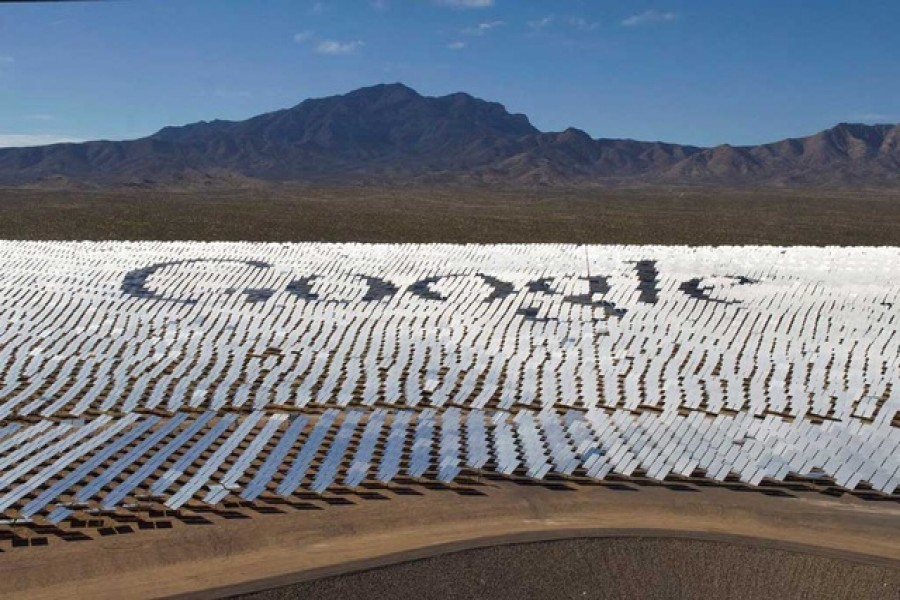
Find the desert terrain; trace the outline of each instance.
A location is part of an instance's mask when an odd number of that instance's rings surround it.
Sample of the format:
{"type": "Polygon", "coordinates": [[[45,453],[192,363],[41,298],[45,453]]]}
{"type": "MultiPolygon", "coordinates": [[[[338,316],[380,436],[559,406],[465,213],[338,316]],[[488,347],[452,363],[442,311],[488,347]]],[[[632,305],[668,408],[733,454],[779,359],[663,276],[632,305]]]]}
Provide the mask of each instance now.
{"type": "Polygon", "coordinates": [[[710,597],[745,598],[810,596],[836,598],[888,597],[898,587],[896,570],[754,544],[662,537],[605,537],[497,545],[290,585],[235,597],[250,600],[263,600],[371,597],[421,598],[437,593],[446,598],[490,597],[495,598],[547,597],[562,598],[633,598],[710,597]]]}
{"type": "Polygon", "coordinates": [[[900,192],[893,190],[679,187],[588,188],[384,187],[324,187],[268,184],[246,188],[178,189],[0,189],[0,237],[7,239],[58,240],[185,240],[310,241],[500,243],[566,242],[571,243],[723,245],[900,245],[900,192]]]}
{"type": "MultiPolygon", "coordinates": [[[[688,481],[660,483],[640,479],[602,482],[566,481],[547,486],[520,479],[516,482],[474,477],[438,490],[414,483],[375,490],[384,498],[345,496],[347,504],[333,505],[324,500],[270,505],[279,512],[261,515],[250,506],[234,509],[251,518],[233,519],[205,512],[209,524],[176,524],[170,529],[99,537],[92,541],[69,543],[53,540],[49,546],[15,549],[1,558],[5,597],[70,598],[75,585],[80,597],[104,598],[173,596],[217,598],[292,585],[298,582],[463,550],[514,542],[575,538],[615,538],[606,544],[636,544],[633,538],[675,540],[692,551],[677,562],[687,569],[716,568],[700,561],[711,540],[733,548],[722,566],[734,565],[741,554],[759,554],[759,548],[779,550],[779,556],[818,557],[793,559],[792,569],[809,560],[834,567],[846,577],[822,579],[818,585],[836,585],[835,592],[871,592],[877,582],[897,589],[900,551],[896,543],[900,513],[896,499],[866,499],[866,495],[845,494],[812,484],[754,488],[740,484],[714,486],[688,481]]],[[[504,577],[527,573],[539,564],[533,554],[504,577]]],[[[364,578],[359,587],[339,588],[330,597],[359,596],[366,587],[364,578]]],[[[770,557],[758,567],[773,574],[785,565],[770,557]]],[[[641,554],[636,554],[628,568],[639,571],[641,554]]],[[[436,573],[422,582],[422,591],[440,576],[436,573]]],[[[445,567],[435,558],[438,573],[445,567]]],[[[672,549],[659,551],[671,558],[672,549]]],[[[737,573],[734,582],[748,575],[737,573]]],[[[595,577],[615,576],[599,572],[595,577]]]]}

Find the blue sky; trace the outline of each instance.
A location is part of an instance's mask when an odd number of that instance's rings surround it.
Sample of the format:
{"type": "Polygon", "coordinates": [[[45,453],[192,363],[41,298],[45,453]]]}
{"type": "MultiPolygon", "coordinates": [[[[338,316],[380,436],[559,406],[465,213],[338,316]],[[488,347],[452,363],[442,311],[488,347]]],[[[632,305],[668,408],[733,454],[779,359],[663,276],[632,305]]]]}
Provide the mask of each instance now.
{"type": "Polygon", "coordinates": [[[710,145],[721,143],[750,144],[813,133],[839,122],[900,122],[900,38],[896,33],[900,2],[673,0],[666,1],[552,0],[121,0],[113,2],[0,4],[0,146],[102,138],[127,139],[149,134],[166,125],[218,118],[238,119],[293,105],[306,98],[337,94],[380,82],[403,82],[429,96],[461,91],[503,103],[511,111],[525,113],[542,131],[577,126],[595,137],[621,137],[710,145]]]}

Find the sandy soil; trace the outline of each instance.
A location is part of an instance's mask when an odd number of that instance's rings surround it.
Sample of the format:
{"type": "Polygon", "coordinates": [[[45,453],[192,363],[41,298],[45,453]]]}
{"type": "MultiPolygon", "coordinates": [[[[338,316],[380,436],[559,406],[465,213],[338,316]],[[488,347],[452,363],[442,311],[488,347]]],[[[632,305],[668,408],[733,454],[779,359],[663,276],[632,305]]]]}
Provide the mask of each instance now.
{"type": "Polygon", "coordinates": [[[812,550],[822,556],[853,559],[884,566],[900,565],[900,506],[894,501],[867,501],[847,495],[836,500],[815,492],[791,492],[795,497],[777,497],[712,487],[697,487],[695,491],[677,491],[663,487],[584,485],[570,492],[505,482],[485,481],[485,496],[463,496],[450,491],[425,491],[419,496],[399,496],[313,511],[293,511],[238,521],[221,520],[212,525],[182,527],[167,531],[149,531],[86,542],[17,549],[0,557],[0,596],[7,598],[141,598],[186,594],[202,598],[260,590],[314,576],[319,577],[446,552],[440,544],[454,544],[453,549],[474,547],[510,536],[555,537],[634,533],[645,536],[686,534],[720,540],[724,536],[741,536],[783,548],[812,550]]]}
{"type": "Polygon", "coordinates": [[[249,189],[176,191],[156,190],[109,190],[101,191],[0,189],[0,237],[14,239],[100,239],[306,241],[503,243],[507,242],[544,242],[634,244],[900,245],[900,192],[895,190],[741,189],[651,187],[568,190],[564,189],[410,188],[347,187],[315,188],[284,185],[249,189]]]}
{"type": "Polygon", "coordinates": [[[463,551],[350,574],[302,582],[266,591],[238,596],[242,600],[312,600],[370,598],[416,599],[427,598],[487,598],[517,600],[523,598],[584,598],[601,599],[624,598],[754,598],[828,598],[853,600],[900,597],[900,569],[862,564],[844,560],[739,543],[702,540],[645,538],[593,538],[515,544],[463,551]]]}

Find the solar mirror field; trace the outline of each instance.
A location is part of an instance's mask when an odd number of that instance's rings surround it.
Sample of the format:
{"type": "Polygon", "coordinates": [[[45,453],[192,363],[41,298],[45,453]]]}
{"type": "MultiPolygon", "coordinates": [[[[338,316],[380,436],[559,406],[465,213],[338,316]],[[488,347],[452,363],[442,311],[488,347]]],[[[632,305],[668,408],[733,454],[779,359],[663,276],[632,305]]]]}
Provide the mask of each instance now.
{"type": "Polygon", "coordinates": [[[72,540],[170,524],[163,517],[190,523],[250,506],[261,512],[324,498],[331,504],[415,483],[475,493],[479,479],[503,478],[554,485],[567,481],[692,481],[704,485],[778,486],[793,483],[896,499],[900,474],[900,248],[619,246],[140,242],[0,242],[0,532],[9,547],[45,544],[48,537],[72,540]]]}

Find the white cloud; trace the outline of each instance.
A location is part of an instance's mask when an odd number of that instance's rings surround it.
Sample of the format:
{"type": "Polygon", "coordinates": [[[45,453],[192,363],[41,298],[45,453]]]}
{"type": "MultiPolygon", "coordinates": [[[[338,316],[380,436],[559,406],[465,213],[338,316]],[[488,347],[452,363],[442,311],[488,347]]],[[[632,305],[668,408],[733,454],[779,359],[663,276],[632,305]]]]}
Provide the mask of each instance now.
{"type": "Polygon", "coordinates": [[[596,29],[599,24],[595,21],[589,21],[583,18],[573,17],[568,20],[568,24],[577,29],[583,31],[588,31],[596,29]]]}
{"type": "Polygon", "coordinates": [[[309,11],[310,15],[315,15],[317,16],[323,14],[325,10],[325,5],[320,1],[316,1],[312,6],[309,11]]]}
{"type": "Polygon", "coordinates": [[[649,25],[674,21],[677,17],[677,14],[673,12],[663,12],[655,10],[648,10],[634,15],[633,15],[621,21],[621,25],[630,27],[635,26],[649,25]]]}
{"type": "Polygon", "coordinates": [[[477,26],[466,28],[461,31],[464,35],[475,36],[482,36],[491,30],[504,25],[504,21],[494,21],[490,22],[484,22],[477,25],[477,26]]]}
{"type": "Polygon", "coordinates": [[[341,42],[333,40],[322,40],[316,44],[315,51],[320,54],[333,55],[344,55],[353,53],[358,49],[365,45],[363,41],[357,40],[345,42],[341,42]]]}
{"type": "Polygon", "coordinates": [[[530,21],[527,23],[528,27],[534,30],[543,30],[557,23],[561,25],[571,27],[581,31],[591,31],[597,28],[599,24],[597,21],[593,21],[580,17],[556,18],[552,16],[547,16],[540,19],[530,21]]]}
{"type": "Polygon", "coordinates": [[[528,22],[528,26],[533,29],[543,29],[549,26],[553,23],[554,17],[549,16],[539,19],[528,22]]]}
{"type": "Polygon", "coordinates": [[[13,57],[9,56],[0,55],[0,65],[9,64],[13,64],[15,61],[13,57]]]}
{"type": "Polygon", "coordinates": [[[465,48],[467,44],[463,41],[453,41],[447,45],[448,48],[452,50],[459,50],[465,48]]]}
{"type": "Polygon", "coordinates": [[[293,39],[295,43],[300,44],[313,43],[313,49],[316,53],[328,55],[344,55],[353,53],[366,44],[360,40],[355,40],[343,42],[335,40],[318,38],[313,31],[308,30],[294,34],[293,39]]]}
{"type": "Polygon", "coordinates": [[[50,134],[0,134],[0,147],[19,147],[38,146],[59,143],[74,143],[81,142],[82,140],[66,136],[50,134]]]}
{"type": "Polygon", "coordinates": [[[456,8],[484,8],[494,6],[494,0],[436,0],[436,3],[440,5],[456,8]]]}
{"type": "Polygon", "coordinates": [[[389,4],[388,0],[370,0],[370,4],[372,8],[378,11],[384,11],[389,8],[389,4]]]}
{"type": "Polygon", "coordinates": [[[39,121],[50,121],[54,119],[53,115],[45,113],[35,113],[33,114],[27,114],[24,118],[28,120],[39,121]]]}

